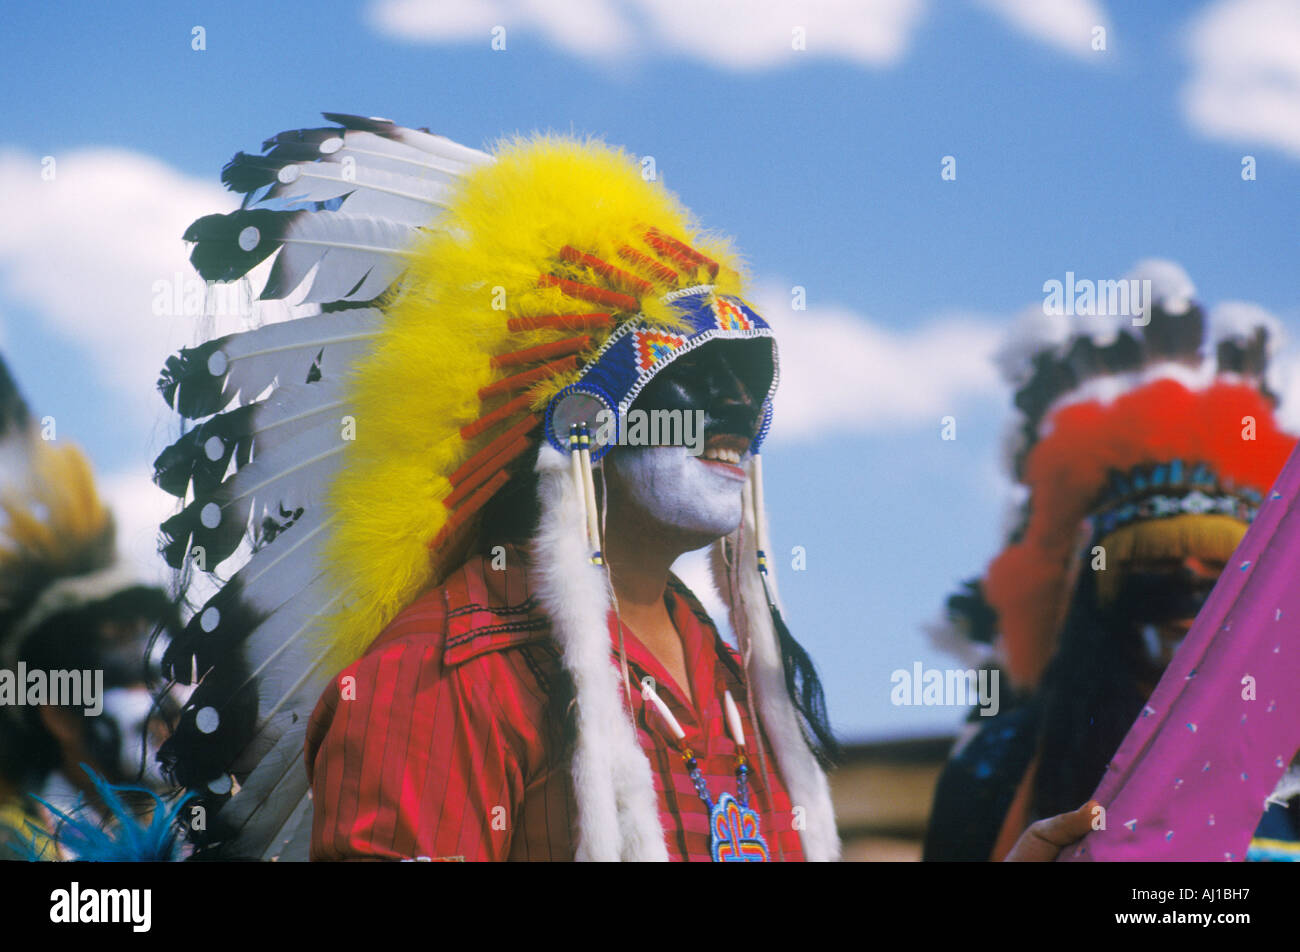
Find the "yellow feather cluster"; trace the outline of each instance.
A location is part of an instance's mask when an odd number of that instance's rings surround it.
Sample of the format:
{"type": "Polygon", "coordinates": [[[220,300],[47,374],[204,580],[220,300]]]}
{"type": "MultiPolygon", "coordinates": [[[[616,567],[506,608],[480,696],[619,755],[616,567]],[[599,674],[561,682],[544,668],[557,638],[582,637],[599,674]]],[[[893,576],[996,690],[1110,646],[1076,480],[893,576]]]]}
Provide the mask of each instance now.
{"type": "Polygon", "coordinates": [[[1184,514],[1169,518],[1140,521],[1118,529],[1103,538],[1100,543],[1107,553],[1108,571],[1096,573],[1098,595],[1102,605],[1109,605],[1117,598],[1123,582],[1131,567],[1136,563],[1180,561],[1190,556],[1226,563],[1249,529],[1246,523],[1234,517],[1220,514],[1184,514]]]}
{"type": "Polygon", "coordinates": [[[58,447],[34,437],[30,440],[30,487],[8,491],[0,499],[0,508],[6,519],[0,534],[0,609],[10,609],[12,600],[31,584],[100,569],[113,558],[113,524],[111,515],[97,494],[90,464],[76,447],[69,445],[58,447]]]}
{"type": "MultiPolygon", "coordinates": [[[[358,364],[348,385],[356,413],[356,434],[327,501],[334,523],[324,559],[339,601],[323,609],[332,661],[341,665],[357,657],[390,620],[435,578],[429,546],[449,516],[441,501],[452,489],[448,476],[503,429],[497,426],[467,442],[458,431],[504,401],[480,402],[479,388],[522,368],[491,368],[490,357],[577,335],[554,328],[514,333],[506,328],[509,318],[605,311],[609,308],[574,299],[555,287],[539,287],[538,276],[549,273],[605,288],[608,282],[558,258],[565,244],[646,278],[618,255],[623,246],[654,256],[643,236],[650,227],[687,243],[723,266],[716,280],[701,270],[670,286],[662,284],[642,299],[642,319],[654,326],[676,328],[680,321],[659,296],[674,288],[713,282],[723,294],[742,293],[738,260],[725,241],[701,235],[689,213],[660,184],[644,181],[638,164],[625,153],[600,142],[541,136],[507,141],[496,149],[496,162],[474,170],[461,183],[445,215],[414,252],[398,292],[385,309],[385,324],[374,351],[358,364]]],[[[578,375],[576,371],[539,382],[530,391],[534,411],[578,375]]],[[[609,330],[594,333],[583,364],[608,337],[609,330]]]]}

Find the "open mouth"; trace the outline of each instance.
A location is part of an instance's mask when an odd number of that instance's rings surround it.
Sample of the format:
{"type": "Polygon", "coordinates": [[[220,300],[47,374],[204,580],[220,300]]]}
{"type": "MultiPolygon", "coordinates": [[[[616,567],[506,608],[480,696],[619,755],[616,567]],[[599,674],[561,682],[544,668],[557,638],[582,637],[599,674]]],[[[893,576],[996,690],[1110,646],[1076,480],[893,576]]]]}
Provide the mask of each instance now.
{"type": "Polygon", "coordinates": [[[748,452],[751,442],[749,438],[729,433],[716,433],[707,437],[702,451],[697,460],[735,478],[746,479],[746,471],[739,466],[748,452]]]}

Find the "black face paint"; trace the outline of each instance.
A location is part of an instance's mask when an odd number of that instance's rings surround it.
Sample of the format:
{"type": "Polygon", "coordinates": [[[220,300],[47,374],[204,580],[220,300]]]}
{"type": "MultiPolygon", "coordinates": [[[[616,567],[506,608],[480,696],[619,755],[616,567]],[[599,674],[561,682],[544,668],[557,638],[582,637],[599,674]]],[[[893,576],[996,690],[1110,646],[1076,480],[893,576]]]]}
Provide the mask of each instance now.
{"type": "Polygon", "coordinates": [[[124,726],[111,716],[87,718],[87,727],[84,738],[86,750],[99,772],[111,782],[121,783],[131,779],[120,769],[127,762],[127,753],[124,748],[124,726]]]}
{"type": "MultiPolygon", "coordinates": [[[[662,410],[703,411],[705,439],[718,436],[736,438],[738,450],[747,448],[756,436],[763,421],[763,405],[775,376],[774,354],[770,340],[760,338],[735,340],[713,340],[685,354],[661,371],[641,392],[630,409],[646,411],[662,410]]],[[[813,751],[824,767],[839,760],[839,748],[830,727],[822,685],[810,657],[793,637],[778,612],[773,607],[772,618],[781,653],[787,691],[808,734],[813,751]]],[[[728,527],[719,531],[732,531],[740,520],[738,510],[728,527]]]]}
{"type": "Polygon", "coordinates": [[[705,435],[728,434],[751,440],[757,435],[762,419],[762,404],[770,388],[774,372],[771,342],[765,339],[746,340],[714,340],[680,356],[648,383],[633,404],[632,409],[648,411],[659,410],[704,411],[705,435]]]}
{"type": "Polygon", "coordinates": [[[1133,572],[1124,581],[1112,610],[1115,617],[1137,626],[1150,625],[1157,626],[1196,618],[1218,579],[1198,577],[1183,569],[1177,572],[1133,572]]]}

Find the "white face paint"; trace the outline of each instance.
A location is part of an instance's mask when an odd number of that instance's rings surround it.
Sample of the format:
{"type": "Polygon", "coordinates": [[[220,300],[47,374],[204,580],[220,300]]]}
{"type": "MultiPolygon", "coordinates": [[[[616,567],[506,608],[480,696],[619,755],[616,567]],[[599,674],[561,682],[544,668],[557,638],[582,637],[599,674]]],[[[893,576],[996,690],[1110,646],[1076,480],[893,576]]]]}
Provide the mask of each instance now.
{"type": "Polygon", "coordinates": [[[744,471],[735,466],[691,455],[685,446],[636,447],[624,446],[614,450],[606,457],[605,464],[611,468],[632,504],[653,523],[667,529],[705,538],[701,545],[732,532],[739,526],[742,516],[742,492],[745,480],[744,471]]]}
{"type": "Polygon", "coordinates": [[[1160,669],[1167,667],[1184,641],[1190,624],[1179,626],[1158,627],[1150,624],[1143,624],[1141,631],[1141,636],[1144,654],[1147,660],[1160,669]]]}
{"type": "Polygon", "coordinates": [[[142,785],[157,790],[165,789],[166,784],[156,757],[161,738],[157,736],[158,725],[153,698],[145,687],[110,689],[104,693],[102,716],[112,721],[116,729],[114,757],[116,763],[103,765],[135,783],[140,769],[142,745],[147,751],[144,774],[140,781],[142,785]]]}
{"type": "Polygon", "coordinates": [[[1145,658],[1152,664],[1158,666],[1163,666],[1163,644],[1158,630],[1155,625],[1145,624],[1141,630],[1141,635],[1145,658]]]}

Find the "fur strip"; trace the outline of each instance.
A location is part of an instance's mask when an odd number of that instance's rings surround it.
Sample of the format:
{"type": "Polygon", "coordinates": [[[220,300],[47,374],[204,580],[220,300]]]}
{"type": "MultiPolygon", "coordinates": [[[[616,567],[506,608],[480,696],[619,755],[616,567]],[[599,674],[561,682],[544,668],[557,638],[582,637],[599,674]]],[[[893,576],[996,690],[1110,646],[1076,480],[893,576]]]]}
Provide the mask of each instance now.
{"type": "Polygon", "coordinates": [[[63,577],[49,584],[30,607],[4,636],[4,644],[0,654],[0,662],[11,669],[16,664],[19,650],[27,636],[56,614],[77,610],[87,605],[107,599],[117,593],[133,587],[147,587],[149,583],[144,581],[134,567],[123,561],[118,561],[96,571],[80,575],[63,577]]]}
{"type": "Polygon", "coordinates": [[[1267,799],[1265,803],[1275,803],[1287,807],[1293,799],[1300,798],[1300,762],[1293,762],[1283,774],[1274,790],[1267,799]]]}
{"type": "Polygon", "coordinates": [[[1209,313],[1210,327],[1214,342],[1229,340],[1246,342],[1252,339],[1258,330],[1263,330],[1267,336],[1267,353],[1270,358],[1278,353],[1285,339],[1285,333],[1281,320],[1264,308],[1251,302],[1235,301],[1223,301],[1216,305],[1209,313]]]}
{"type": "MultiPolygon", "coordinates": [[[[762,728],[795,808],[803,807],[805,823],[801,835],[805,856],[810,861],[838,861],[842,854],[827,777],[809,746],[787,690],[777,637],[756,562],[755,530],[752,507],[746,498],[742,527],[728,538],[738,561],[734,571],[729,570],[722,539],[712,547],[711,558],[714,581],[731,606],[731,624],[739,639],[752,695],[752,712],[761,722],[762,728]]],[[[769,573],[773,568],[769,552],[769,573]]]]}
{"type": "Polygon", "coordinates": [[[668,857],[650,766],[623,704],[621,676],[611,660],[608,615],[611,603],[606,574],[590,563],[585,528],[585,501],[575,485],[567,457],[547,444],[542,444],[538,461],[541,520],[532,544],[532,584],[541,606],[552,622],[552,634],[562,651],[562,661],[574,684],[577,730],[571,770],[577,809],[577,859],[581,861],[666,861],[668,857]]]}

